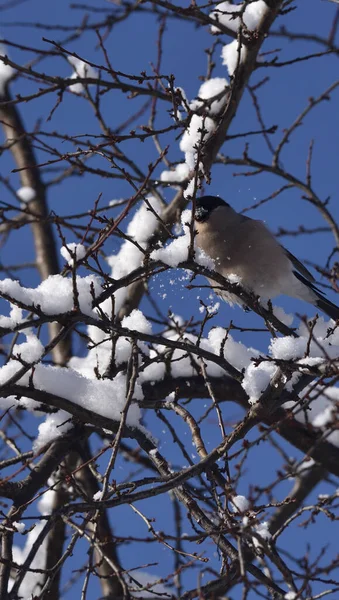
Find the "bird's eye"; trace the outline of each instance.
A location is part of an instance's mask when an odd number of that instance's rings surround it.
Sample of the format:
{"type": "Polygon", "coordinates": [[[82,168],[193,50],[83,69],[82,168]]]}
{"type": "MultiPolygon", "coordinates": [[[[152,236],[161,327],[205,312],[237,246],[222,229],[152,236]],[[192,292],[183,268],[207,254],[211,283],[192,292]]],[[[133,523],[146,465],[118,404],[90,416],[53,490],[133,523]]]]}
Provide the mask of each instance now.
{"type": "Polygon", "coordinates": [[[207,210],[201,207],[197,207],[195,213],[195,220],[199,222],[202,222],[206,220],[209,214],[207,210]]]}

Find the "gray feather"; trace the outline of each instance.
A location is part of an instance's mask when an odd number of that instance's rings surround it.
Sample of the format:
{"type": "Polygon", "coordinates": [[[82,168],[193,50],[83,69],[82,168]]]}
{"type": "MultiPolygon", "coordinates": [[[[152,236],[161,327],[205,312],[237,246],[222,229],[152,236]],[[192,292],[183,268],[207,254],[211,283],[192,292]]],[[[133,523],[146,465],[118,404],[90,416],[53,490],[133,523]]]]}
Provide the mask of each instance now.
{"type": "Polygon", "coordinates": [[[315,282],[315,279],[308,269],[306,268],[304,264],[299,261],[296,257],[285,248],[282,246],[284,250],[284,251],[295,268],[305,279],[311,282],[315,282]]]}

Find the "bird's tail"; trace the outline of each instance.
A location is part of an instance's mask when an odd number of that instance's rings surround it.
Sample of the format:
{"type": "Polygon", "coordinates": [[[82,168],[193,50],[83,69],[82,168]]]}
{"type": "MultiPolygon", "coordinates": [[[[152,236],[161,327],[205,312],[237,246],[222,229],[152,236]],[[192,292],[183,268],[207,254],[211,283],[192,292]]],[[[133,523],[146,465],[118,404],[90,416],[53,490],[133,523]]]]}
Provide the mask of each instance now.
{"type": "Polygon", "coordinates": [[[334,304],[321,295],[316,294],[318,295],[314,303],[317,307],[335,321],[339,319],[339,307],[334,304]]]}
{"type": "Polygon", "coordinates": [[[314,283],[305,278],[300,272],[294,270],[293,272],[297,279],[306,286],[306,290],[308,287],[308,293],[312,293],[307,297],[303,294],[298,295],[300,298],[305,300],[310,301],[323,312],[335,321],[339,319],[339,307],[324,297],[320,290],[316,287],[314,283]]]}

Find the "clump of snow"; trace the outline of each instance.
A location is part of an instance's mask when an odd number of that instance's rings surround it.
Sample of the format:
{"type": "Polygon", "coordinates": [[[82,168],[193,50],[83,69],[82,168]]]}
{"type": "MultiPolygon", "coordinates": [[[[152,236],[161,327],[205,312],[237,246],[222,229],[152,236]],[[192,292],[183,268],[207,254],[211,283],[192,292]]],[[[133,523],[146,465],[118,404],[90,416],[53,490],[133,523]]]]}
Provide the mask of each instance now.
{"type": "Polygon", "coordinates": [[[11,304],[10,316],[8,317],[1,315],[0,316],[0,327],[6,328],[10,328],[11,329],[16,327],[16,326],[24,321],[22,309],[17,306],[13,304],[11,304]]]}
{"type": "MultiPolygon", "coordinates": [[[[257,28],[261,20],[268,9],[267,5],[263,0],[259,0],[248,3],[234,4],[232,4],[227,0],[217,5],[210,15],[218,23],[236,33],[243,24],[248,30],[253,31],[257,28]],[[242,11],[242,23],[240,15],[235,17],[235,13],[238,13],[242,11]]],[[[212,33],[219,33],[220,29],[214,25],[211,28],[212,33]]]]}
{"type": "Polygon", "coordinates": [[[199,308],[199,312],[203,313],[206,310],[210,315],[217,314],[219,310],[220,306],[220,302],[215,302],[215,303],[205,306],[200,306],[199,308]]]}
{"type": "MultiPolygon", "coordinates": [[[[161,202],[156,198],[148,195],[147,199],[154,211],[153,213],[144,202],[130,222],[127,229],[127,235],[138,243],[142,248],[146,248],[148,240],[150,239],[158,224],[157,214],[161,214],[162,208],[161,202]]],[[[111,273],[112,278],[119,279],[127,275],[142,264],[145,255],[130,241],[126,240],[122,245],[118,253],[109,257],[107,260],[112,270],[111,273]]],[[[124,286],[115,293],[115,311],[118,312],[122,305],[128,293],[128,287],[124,286]]],[[[111,306],[111,301],[109,299],[100,306],[110,314],[111,306]]]]}
{"type": "MultiPolygon", "coordinates": [[[[126,328],[132,331],[137,331],[141,333],[152,334],[152,328],[150,323],[139,309],[134,309],[131,314],[123,319],[121,325],[126,328]]],[[[128,361],[131,352],[132,346],[130,338],[119,337],[116,344],[116,359],[117,365],[128,361]]],[[[138,341],[138,347],[140,348],[144,355],[148,356],[149,352],[148,346],[143,342],[138,341]]]]}
{"type": "Polygon", "coordinates": [[[184,192],[185,198],[190,198],[194,195],[196,183],[192,173],[197,167],[200,168],[198,164],[198,150],[210,137],[216,129],[216,124],[212,117],[220,113],[226,102],[228,97],[227,91],[228,87],[228,81],[224,78],[216,77],[205,81],[200,87],[197,98],[192,101],[189,105],[187,104],[193,113],[200,111],[205,114],[193,114],[180,142],[180,149],[185,155],[185,163],[177,165],[173,171],[164,171],[161,175],[161,180],[167,182],[181,182],[187,180],[191,174],[191,178],[184,192]]]}
{"type": "Polygon", "coordinates": [[[220,327],[216,327],[211,329],[208,335],[208,339],[211,351],[220,356],[220,349],[224,343],[224,353],[223,351],[224,358],[240,371],[245,368],[250,366],[252,363],[251,358],[259,356],[259,351],[253,348],[245,346],[243,343],[235,341],[231,335],[224,329],[220,327]],[[227,339],[225,344],[225,337],[227,333],[227,339]]]}
{"type": "Polygon", "coordinates": [[[34,199],[36,195],[36,194],[35,190],[31,187],[27,186],[22,186],[24,187],[19,188],[16,193],[17,197],[24,203],[28,203],[34,199]]]}
{"type": "Polygon", "coordinates": [[[205,81],[200,87],[197,98],[190,103],[190,107],[192,111],[197,111],[204,106],[209,115],[215,115],[219,113],[225,104],[227,99],[227,95],[226,92],[229,87],[228,81],[224,78],[216,77],[205,81]],[[213,98],[217,98],[214,101],[213,98]]]}
{"type": "MultiPolygon", "coordinates": [[[[314,327],[311,342],[309,339],[310,335],[309,330],[305,323],[301,323],[298,330],[299,337],[285,336],[275,338],[271,340],[269,347],[269,354],[273,359],[290,361],[291,360],[296,361],[300,368],[300,373],[294,373],[292,377],[286,384],[286,389],[291,391],[304,369],[306,372],[308,367],[320,365],[330,358],[335,359],[339,356],[339,332],[336,327],[329,336],[329,325],[321,316],[314,327]],[[307,349],[308,355],[305,356],[307,349]]],[[[242,386],[249,396],[251,403],[255,403],[269,384],[277,369],[277,367],[273,361],[262,361],[256,366],[253,362],[247,366],[242,384],[242,386]]],[[[323,418],[329,420],[331,416],[329,410],[323,418]]],[[[331,388],[335,390],[338,388],[331,388]]]]}
{"type": "Polygon", "coordinates": [[[90,325],[87,329],[87,333],[88,337],[91,341],[91,345],[86,356],[82,357],[73,356],[69,361],[68,366],[88,378],[97,378],[96,372],[98,371],[100,375],[103,375],[110,363],[112,356],[112,341],[110,337],[97,327],[90,325]]]}
{"type": "Polygon", "coordinates": [[[190,200],[194,197],[196,190],[197,185],[195,176],[193,176],[189,181],[184,191],[184,195],[185,199],[190,200]]]}
{"type": "Polygon", "coordinates": [[[321,501],[325,501],[329,499],[330,497],[330,495],[328,494],[318,494],[318,499],[321,501]]]}
{"type": "MultiPolygon", "coordinates": [[[[82,60],[76,57],[68,56],[67,58],[69,63],[74,67],[74,71],[70,78],[70,79],[85,78],[97,79],[98,75],[97,71],[91,66],[86,63],[82,60]]],[[[79,94],[85,90],[84,85],[80,82],[78,82],[69,86],[69,90],[74,93],[79,94]]]]}
{"type": "MultiPolygon", "coordinates": [[[[257,533],[259,537],[263,540],[267,541],[271,539],[271,534],[269,530],[269,523],[266,521],[263,522],[255,526],[256,533],[257,533]]],[[[261,540],[254,536],[252,538],[254,546],[259,547],[262,545],[260,541],[261,540]]]]}
{"type": "Polygon", "coordinates": [[[284,599],[287,600],[295,600],[297,598],[297,594],[295,592],[291,591],[289,591],[289,592],[285,594],[284,599]]]}
{"type": "Polygon", "coordinates": [[[196,167],[197,150],[199,146],[207,141],[207,140],[215,130],[216,126],[215,122],[208,116],[205,117],[193,114],[188,127],[185,131],[180,143],[180,150],[185,153],[185,161],[189,169],[192,170],[196,167]]]}
{"type": "MultiPolygon", "coordinates": [[[[205,350],[219,357],[220,353],[221,344],[223,344],[223,354],[226,360],[232,364],[237,369],[241,370],[251,362],[251,357],[259,354],[257,350],[244,346],[241,342],[237,342],[223,329],[219,327],[211,330],[207,338],[200,338],[200,347],[205,350]],[[224,344],[226,333],[228,338],[224,344]]],[[[173,350],[171,366],[171,374],[174,378],[178,377],[193,376],[196,372],[190,358],[185,350],[178,349],[173,350]]],[[[142,381],[155,381],[165,375],[165,366],[162,362],[161,364],[147,367],[142,375],[142,381]],[[156,376],[152,372],[152,368],[156,371],[156,376]]],[[[208,375],[212,377],[219,377],[225,374],[224,369],[214,362],[206,360],[206,366],[208,375]]],[[[183,341],[182,336],[174,329],[165,333],[164,337],[173,341],[178,340],[183,341]]],[[[189,342],[194,346],[197,342],[197,336],[186,333],[184,339],[185,342],[189,342]]],[[[167,350],[163,346],[159,346],[155,349],[160,355],[167,350]]]]}
{"type": "MultiPolygon", "coordinates": [[[[18,385],[28,386],[33,383],[35,389],[58,395],[75,404],[112,420],[120,421],[122,411],[125,405],[127,384],[126,377],[123,373],[118,373],[114,380],[97,380],[89,379],[69,368],[55,367],[48,365],[39,364],[34,367],[34,375],[30,371],[18,380],[18,385]]],[[[68,413],[61,411],[52,415],[48,415],[45,422],[39,428],[39,435],[35,444],[36,451],[69,429],[70,423],[60,426],[71,417],[68,413]]],[[[127,424],[132,427],[138,427],[140,420],[140,409],[136,404],[132,404],[128,412],[127,424]]],[[[0,384],[6,384],[8,378],[3,375],[8,375],[7,364],[0,369],[0,384]]],[[[137,382],[134,392],[134,398],[138,400],[143,397],[141,386],[137,382]]],[[[20,369],[21,365],[18,361],[11,361],[9,365],[17,364],[20,369]]],[[[9,400],[0,398],[0,405],[3,409],[3,400],[9,400]]]]}
{"type": "Polygon", "coordinates": [[[122,326],[127,328],[130,330],[134,330],[142,333],[151,334],[152,332],[152,327],[150,323],[139,309],[134,309],[129,316],[125,317],[122,322],[122,326]]]}
{"type": "Polygon", "coordinates": [[[93,500],[96,501],[100,501],[102,500],[103,492],[102,490],[98,490],[93,496],[93,500]]]}
{"type": "MultiPolygon", "coordinates": [[[[56,500],[55,494],[56,494],[54,490],[53,489],[49,489],[44,492],[37,505],[39,511],[43,516],[47,516],[51,514],[53,512],[54,508],[55,498],[56,500]]],[[[53,479],[49,478],[48,483],[50,486],[53,482],[53,479]]]]}
{"type": "Polygon", "coordinates": [[[305,323],[301,323],[298,329],[299,338],[295,338],[291,336],[285,336],[272,340],[269,348],[273,358],[288,360],[302,359],[299,364],[312,364],[310,359],[316,359],[320,362],[327,357],[332,358],[336,358],[339,353],[339,331],[337,327],[331,335],[328,335],[329,323],[323,317],[319,317],[313,331],[311,342],[309,343],[310,332],[305,323]],[[308,356],[305,357],[306,350],[308,350],[308,356]]]}
{"type": "MultiPolygon", "coordinates": [[[[154,362],[150,364],[141,372],[140,377],[140,381],[149,381],[154,382],[162,380],[165,376],[166,372],[166,366],[163,360],[160,362],[154,362]]],[[[153,350],[150,350],[149,355],[150,359],[154,359],[157,357],[157,353],[153,350]]]]}
{"type": "MultiPolygon", "coordinates": [[[[188,259],[188,250],[190,246],[191,235],[189,226],[192,216],[191,210],[184,210],[181,217],[182,230],[184,234],[175,239],[166,246],[153,251],[151,254],[151,259],[155,260],[159,260],[172,267],[177,267],[178,264],[188,259]]],[[[198,264],[214,270],[214,261],[209,257],[194,243],[195,255],[195,260],[198,264]]]]}
{"type": "Polygon", "coordinates": [[[7,54],[6,49],[3,44],[0,44],[0,95],[4,95],[5,89],[8,82],[13,76],[15,72],[13,68],[9,64],[5,64],[4,60],[7,54]]]}
{"type": "Polygon", "coordinates": [[[175,89],[176,94],[181,96],[181,104],[186,111],[189,104],[186,92],[185,91],[182,87],[178,86],[176,86],[175,89]]]}
{"type": "MultiPolygon", "coordinates": [[[[126,376],[120,371],[113,380],[103,379],[90,379],[70,368],[55,367],[50,365],[35,364],[39,359],[43,351],[43,346],[36,336],[30,332],[26,332],[27,342],[15,345],[12,354],[13,358],[0,368],[0,385],[4,385],[22,369],[22,360],[34,366],[34,370],[28,369],[17,381],[18,385],[30,387],[59,396],[95,413],[116,421],[120,421],[122,411],[125,405],[127,384],[126,376]]],[[[61,411],[47,415],[45,422],[39,426],[39,434],[34,445],[34,450],[38,451],[45,445],[64,433],[71,427],[70,416],[67,412],[61,411]]],[[[12,396],[8,398],[0,398],[0,409],[6,409],[11,406],[21,405],[33,410],[39,406],[38,402],[23,398],[19,400],[12,396]]],[[[130,406],[127,417],[127,424],[132,427],[138,427],[140,422],[140,409],[135,403],[130,406]]],[[[134,399],[139,400],[143,398],[141,384],[137,381],[134,391],[134,399]]]]}
{"type": "Polygon", "coordinates": [[[26,527],[25,523],[19,522],[15,522],[15,521],[12,523],[15,528],[19,533],[23,533],[26,527]]]}
{"type": "Polygon", "coordinates": [[[185,163],[180,163],[172,170],[165,170],[161,173],[160,178],[161,181],[170,183],[173,182],[183,182],[188,178],[189,174],[189,166],[185,163]]]}
{"type": "MultiPolygon", "coordinates": [[[[76,404],[103,416],[120,422],[121,412],[125,406],[126,394],[126,376],[122,373],[118,373],[113,380],[97,380],[89,379],[70,369],[63,369],[61,375],[59,367],[38,365],[34,374],[33,381],[36,388],[47,391],[58,390],[58,394],[76,404]]],[[[127,420],[128,425],[137,427],[140,420],[140,412],[139,408],[136,404],[132,404],[129,410],[127,420]]],[[[137,382],[134,392],[134,398],[139,399],[143,397],[140,385],[137,382]]]]}
{"type": "MultiPolygon", "coordinates": [[[[216,77],[205,81],[200,87],[197,98],[187,105],[194,112],[200,110],[204,112],[204,115],[193,114],[180,142],[180,149],[185,155],[185,163],[178,164],[173,171],[165,170],[161,175],[161,181],[168,182],[181,182],[187,180],[197,166],[198,154],[198,150],[209,138],[215,130],[216,126],[215,122],[212,117],[220,113],[228,98],[227,92],[228,86],[228,81],[224,78],[216,77]]],[[[191,176],[191,178],[186,187],[184,194],[185,198],[192,198],[194,194],[196,185],[195,178],[191,176]]]]}
{"type": "Polygon", "coordinates": [[[232,500],[232,508],[237,512],[243,513],[250,509],[250,503],[245,496],[241,495],[237,495],[232,497],[231,502],[232,500]]]}
{"type": "Polygon", "coordinates": [[[74,262],[74,256],[76,256],[76,260],[80,260],[85,257],[86,253],[86,248],[82,244],[76,243],[67,243],[67,245],[60,248],[60,253],[70,266],[73,266],[74,262]]]}
{"type": "MultiPolygon", "coordinates": [[[[32,365],[40,359],[44,351],[44,348],[39,339],[29,330],[24,332],[27,341],[20,344],[15,344],[12,351],[12,360],[9,361],[0,368],[0,386],[4,385],[23,368],[23,363],[32,364],[32,365]]],[[[6,398],[0,399],[1,404],[1,408],[8,408],[8,406],[17,405],[18,403],[15,398],[11,396],[6,398]]],[[[19,404],[23,405],[22,398],[19,404]]],[[[36,403],[33,401],[35,407],[36,403]]]]}
{"type": "Polygon", "coordinates": [[[247,368],[242,383],[243,390],[245,390],[249,397],[249,403],[253,404],[257,402],[269,384],[277,369],[277,366],[271,362],[264,361],[257,365],[252,362],[247,368]]]}
{"type": "MultiPolygon", "coordinates": [[[[73,283],[71,279],[57,275],[51,275],[45,280],[35,289],[22,287],[18,281],[7,279],[0,281],[0,292],[9,296],[13,301],[16,300],[30,307],[36,306],[40,306],[41,310],[48,315],[61,314],[71,311],[73,308],[73,283]]],[[[95,316],[96,312],[92,308],[93,297],[92,296],[92,287],[96,297],[102,291],[99,278],[93,274],[85,277],[76,276],[76,283],[80,308],[85,315],[95,316]]]]}
{"type": "Polygon", "coordinates": [[[41,357],[44,351],[44,346],[34,333],[29,330],[24,331],[27,341],[23,343],[14,345],[12,352],[13,356],[19,355],[22,360],[28,363],[37,362],[41,357]]]}
{"type": "Polygon", "coordinates": [[[72,428],[72,424],[70,414],[62,410],[59,410],[58,412],[47,416],[44,422],[39,425],[38,429],[39,433],[33,444],[33,451],[37,453],[46,445],[53,441],[64,434],[72,428]]]}
{"type": "Polygon", "coordinates": [[[223,46],[221,55],[223,64],[227,67],[228,71],[230,77],[232,77],[238,65],[245,60],[248,52],[246,47],[238,40],[235,40],[230,43],[224,46],[223,46]]]}
{"type": "Polygon", "coordinates": [[[152,252],[151,257],[154,260],[159,260],[172,267],[177,267],[180,262],[187,260],[188,256],[188,251],[190,240],[189,236],[181,236],[173,241],[165,247],[160,248],[152,252]]]}

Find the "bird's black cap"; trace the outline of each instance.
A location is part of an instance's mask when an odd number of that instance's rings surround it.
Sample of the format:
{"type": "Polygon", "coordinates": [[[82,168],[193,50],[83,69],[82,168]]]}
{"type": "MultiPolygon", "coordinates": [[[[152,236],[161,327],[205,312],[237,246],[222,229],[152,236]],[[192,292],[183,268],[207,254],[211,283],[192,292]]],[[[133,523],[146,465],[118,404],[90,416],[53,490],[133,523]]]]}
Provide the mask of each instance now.
{"type": "Polygon", "coordinates": [[[216,196],[204,196],[196,199],[196,205],[195,218],[198,222],[202,222],[208,219],[211,212],[220,206],[226,207],[230,205],[221,198],[216,196]]]}

